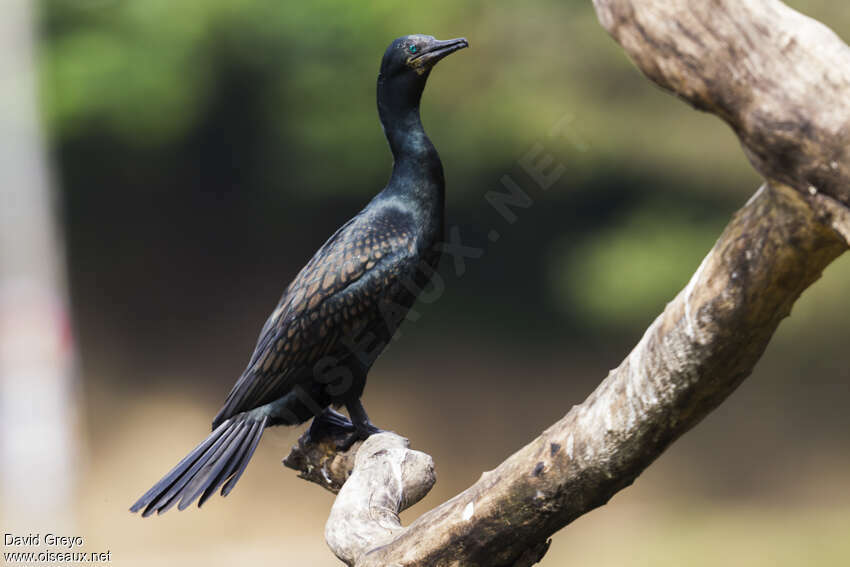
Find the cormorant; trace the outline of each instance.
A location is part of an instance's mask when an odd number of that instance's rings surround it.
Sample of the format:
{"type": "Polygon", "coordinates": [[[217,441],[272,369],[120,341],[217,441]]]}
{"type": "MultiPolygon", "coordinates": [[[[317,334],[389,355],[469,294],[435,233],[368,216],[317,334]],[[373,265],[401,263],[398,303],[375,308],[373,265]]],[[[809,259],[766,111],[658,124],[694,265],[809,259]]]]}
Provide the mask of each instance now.
{"type": "Polygon", "coordinates": [[[226,496],[240,478],[266,427],[274,425],[298,425],[314,417],[310,431],[318,433],[322,427],[345,427],[351,432],[340,448],[344,449],[378,431],[370,422],[360,401],[369,368],[393,335],[436,267],[440,253],[435,246],[443,236],[444,174],[438,154],[422,127],[419,109],[421,96],[431,69],[442,58],[469,45],[464,38],[441,41],[425,35],[409,35],[393,40],[383,56],[377,83],[377,102],[380,119],[394,159],[393,170],[387,185],[366,207],[333,234],[292,281],[262,329],[250,361],[212,422],[213,432],[130,508],[131,512],[143,511],[143,516],[166,511],[175,504],[182,510],[200,496],[199,507],[224,483],[221,494],[226,496]],[[352,422],[331,409],[345,405],[352,422]]]}

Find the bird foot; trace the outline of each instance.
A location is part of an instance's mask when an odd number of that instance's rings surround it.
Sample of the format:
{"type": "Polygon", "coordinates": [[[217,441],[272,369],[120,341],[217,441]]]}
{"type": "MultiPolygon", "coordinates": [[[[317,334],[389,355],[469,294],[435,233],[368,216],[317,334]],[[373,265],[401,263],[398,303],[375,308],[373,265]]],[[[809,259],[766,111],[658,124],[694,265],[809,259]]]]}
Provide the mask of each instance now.
{"type": "Polygon", "coordinates": [[[354,431],[344,439],[336,443],[339,452],[347,452],[357,441],[363,441],[375,434],[384,432],[385,431],[369,423],[368,423],[361,427],[355,427],[354,431]]]}
{"type": "Polygon", "coordinates": [[[309,442],[318,443],[327,438],[337,438],[341,437],[346,433],[355,432],[356,429],[352,422],[345,416],[329,407],[314,418],[307,433],[309,442]]]}

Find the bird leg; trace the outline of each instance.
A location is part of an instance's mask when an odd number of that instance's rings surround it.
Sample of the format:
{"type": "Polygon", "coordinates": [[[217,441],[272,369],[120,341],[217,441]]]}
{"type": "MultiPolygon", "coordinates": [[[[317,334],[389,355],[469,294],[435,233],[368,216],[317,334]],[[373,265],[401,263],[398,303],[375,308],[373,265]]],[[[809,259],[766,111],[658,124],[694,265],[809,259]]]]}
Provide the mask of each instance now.
{"type": "Polygon", "coordinates": [[[374,434],[384,432],[382,430],[371,423],[360,400],[358,399],[345,404],[353,425],[354,431],[346,438],[337,444],[339,451],[347,451],[355,442],[364,440],[374,434]]]}
{"type": "Polygon", "coordinates": [[[336,437],[340,436],[340,432],[354,432],[356,429],[354,424],[342,414],[334,410],[329,406],[320,414],[315,416],[307,433],[308,439],[312,442],[319,443],[324,437],[336,437]]]}

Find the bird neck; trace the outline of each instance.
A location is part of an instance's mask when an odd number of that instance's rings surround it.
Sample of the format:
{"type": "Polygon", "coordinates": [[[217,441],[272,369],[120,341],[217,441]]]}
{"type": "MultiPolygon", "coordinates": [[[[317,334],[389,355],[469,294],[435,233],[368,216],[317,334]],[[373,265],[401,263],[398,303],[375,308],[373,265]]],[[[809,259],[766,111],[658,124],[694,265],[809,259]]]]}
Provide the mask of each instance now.
{"type": "Polygon", "coordinates": [[[382,116],[382,123],[387,140],[396,163],[431,157],[436,151],[425,131],[420,118],[419,105],[415,107],[388,111],[386,118],[382,116]]]}
{"type": "Polygon", "coordinates": [[[396,195],[416,204],[420,210],[429,214],[435,214],[442,211],[444,196],[444,179],[442,166],[438,153],[426,134],[421,122],[419,106],[423,85],[406,85],[401,88],[391,88],[379,78],[378,87],[378,108],[381,122],[394,159],[393,172],[386,190],[387,194],[396,195]]]}

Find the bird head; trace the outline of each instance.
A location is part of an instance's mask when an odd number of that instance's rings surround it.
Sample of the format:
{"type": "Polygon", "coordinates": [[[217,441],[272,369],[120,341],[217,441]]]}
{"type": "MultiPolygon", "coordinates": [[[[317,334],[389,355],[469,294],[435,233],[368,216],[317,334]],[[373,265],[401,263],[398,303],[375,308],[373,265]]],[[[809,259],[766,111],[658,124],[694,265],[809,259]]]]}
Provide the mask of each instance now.
{"type": "Polygon", "coordinates": [[[381,66],[381,75],[386,79],[402,76],[414,75],[424,79],[437,62],[456,51],[468,47],[468,41],[464,38],[459,38],[441,41],[426,35],[407,35],[396,39],[391,43],[384,55],[381,66]]]}
{"type": "Polygon", "coordinates": [[[431,36],[421,35],[409,35],[395,39],[387,49],[383,57],[379,74],[377,94],[379,115],[385,129],[399,128],[409,120],[412,112],[418,114],[419,103],[430,71],[436,63],[455,51],[468,47],[467,39],[462,38],[440,41],[431,36]]]}

